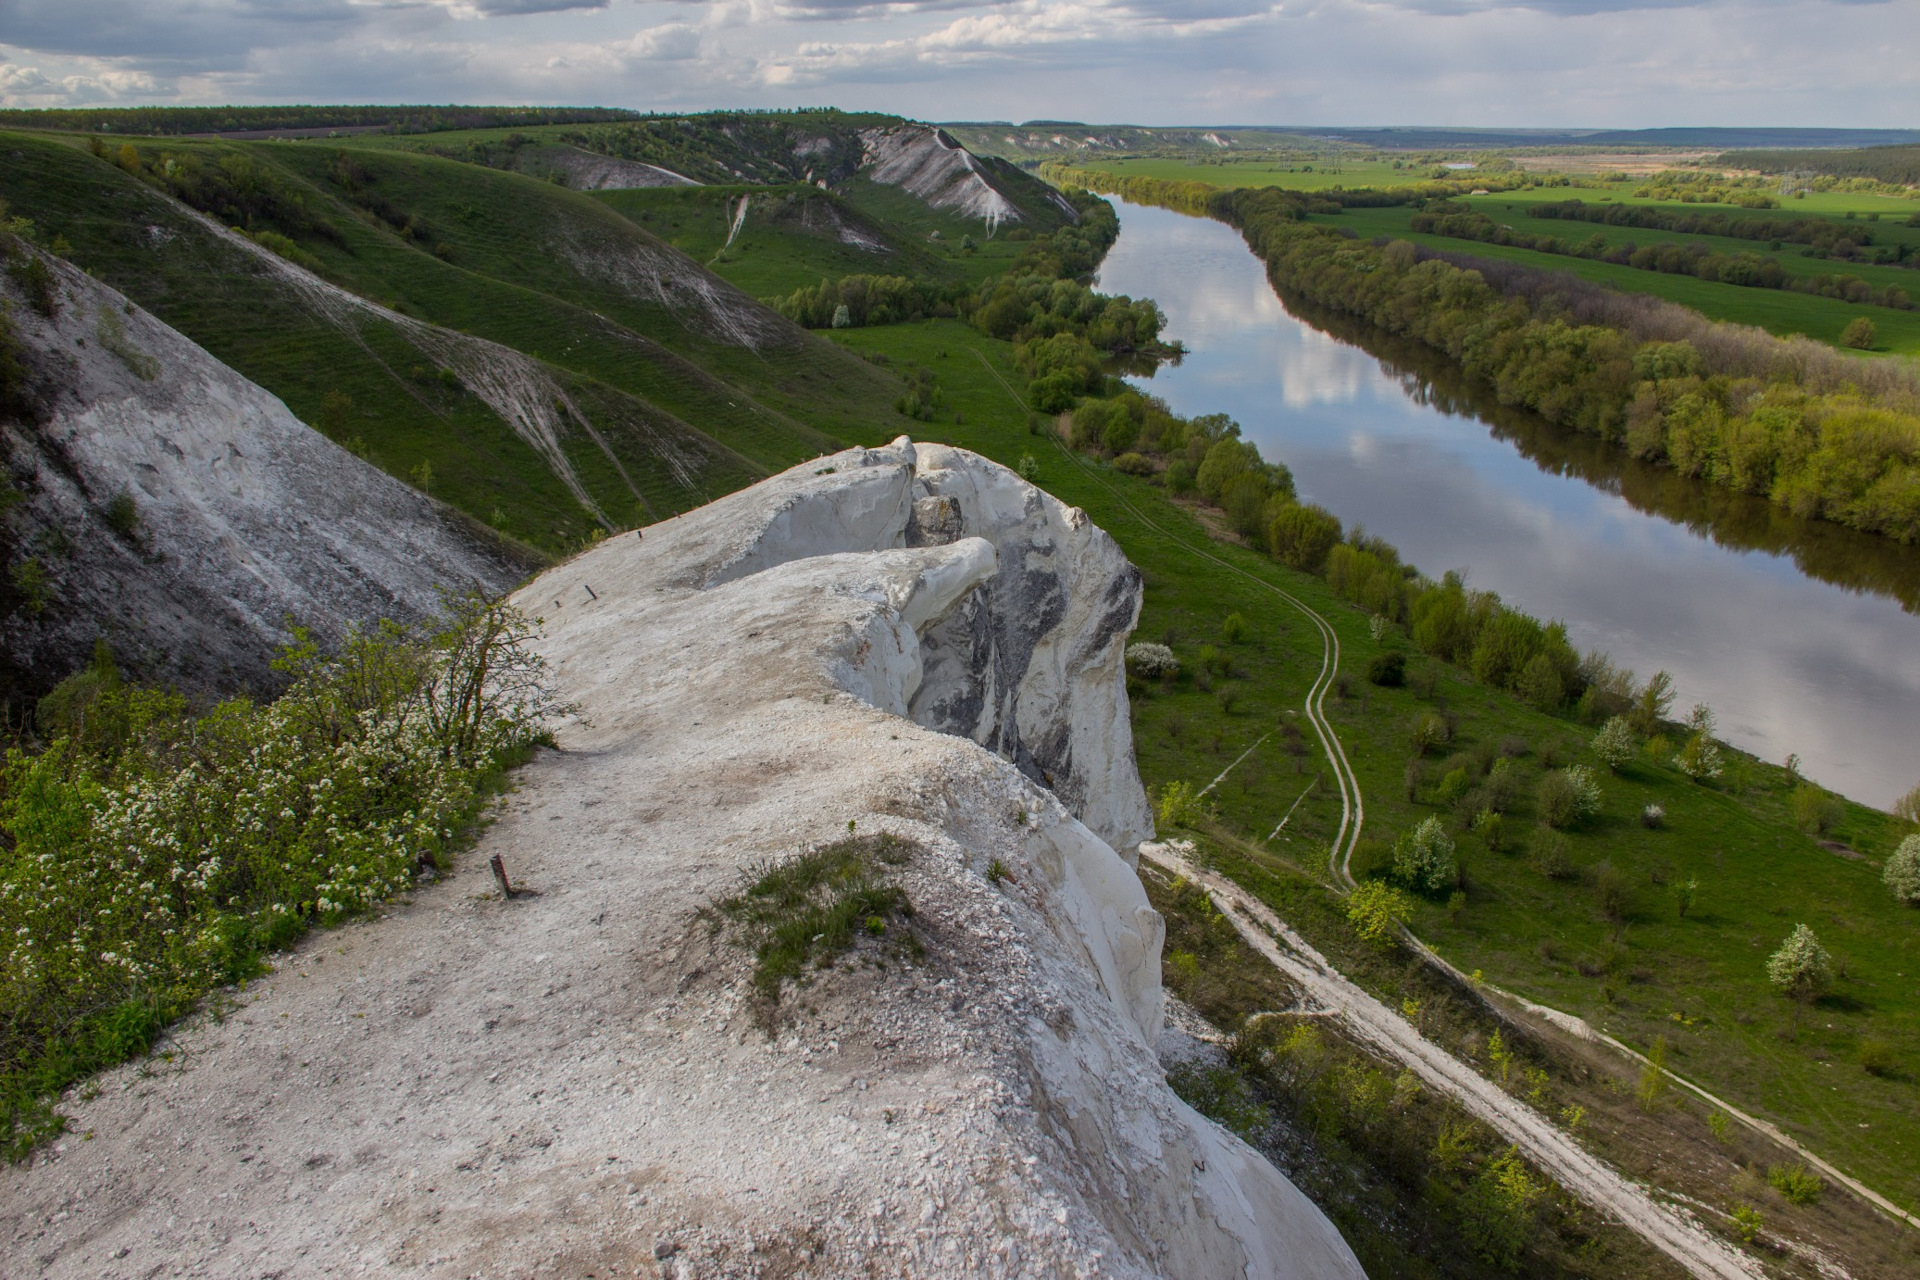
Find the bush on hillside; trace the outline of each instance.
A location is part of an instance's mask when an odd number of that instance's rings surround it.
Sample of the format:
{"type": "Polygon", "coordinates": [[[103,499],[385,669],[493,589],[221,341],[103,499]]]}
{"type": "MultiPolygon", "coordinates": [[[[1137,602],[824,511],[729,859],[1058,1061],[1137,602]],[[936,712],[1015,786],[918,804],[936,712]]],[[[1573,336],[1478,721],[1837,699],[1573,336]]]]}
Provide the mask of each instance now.
{"type": "Polygon", "coordinates": [[[1904,838],[1892,856],[1888,858],[1883,873],[1883,881],[1899,900],[1913,906],[1920,906],[1920,834],[1913,834],[1904,838]]]}
{"type": "Polygon", "coordinates": [[[50,743],[38,755],[11,749],[0,774],[5,852],[0,855],[0,1148],[17,1157],[58,1126],[50,1101],[70,1081],[142,1049],[207,990],[251,975],[265,952],[287,945],[311,924],[331,924],[408,887],[422,869],[442,865],[478,809],[488,776],[539,738],[556,711],[528,621],[509,606],[464,596],[434,626],[351,631],[338,652],[324,655],[304,632],[276,663],[291,687],[270,705],[235,698],[195,716],[180,696],[125,684],[106,653],[42,702],[40,721],[50,743]]]}

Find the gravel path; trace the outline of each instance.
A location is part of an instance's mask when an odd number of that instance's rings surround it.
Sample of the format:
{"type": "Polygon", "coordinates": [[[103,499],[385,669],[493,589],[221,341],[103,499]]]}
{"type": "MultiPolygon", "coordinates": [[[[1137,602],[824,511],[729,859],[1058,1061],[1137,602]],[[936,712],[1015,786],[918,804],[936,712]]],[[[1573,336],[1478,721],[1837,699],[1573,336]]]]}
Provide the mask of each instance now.
{"type": "Polygon", "coordinates": [[[1759,1265],[1713,1235],[1682,1209],[1656,1201],[1647,1187],[1630,1180],[1586,1150],[1533,1109],[1510,1096],[1422,1035],[1404,1019],[1337,971],[1263,903],[1225,877],[1197,868],[1168,845],[1143,844],[1141,857],[1202,886],[1246,942],[1302,989],[1310,1000],[1339,1015],[1360,1039],[1379,1053],[1412,1069],[1428,1086],[1446,1094],[1521,1150],[1528,1159],[1574,1194],[1623,1223],[1697,1277],[1731,1280],[1764,1275],[1759,1265]]]}

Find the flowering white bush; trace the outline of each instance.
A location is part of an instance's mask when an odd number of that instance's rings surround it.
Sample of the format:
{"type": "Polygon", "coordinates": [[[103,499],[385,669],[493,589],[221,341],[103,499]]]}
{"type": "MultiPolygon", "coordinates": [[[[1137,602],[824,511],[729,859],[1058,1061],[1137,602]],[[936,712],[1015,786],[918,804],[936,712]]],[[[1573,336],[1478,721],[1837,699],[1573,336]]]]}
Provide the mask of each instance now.
{"type": "Polygon", "coordinates": [[[1722,753],[1717,743],[1704,731],[1697,731],[1691,735],[1672,759],[1674,766],[1694,781],[1702,781],[1718,777],[1723,771],[1722,753]]]}
{"type": "Polygon", "coordinates": [[[1597,758],[1613,772],[1617,772],[1634,758],[1635,742],[1632,726],[1625,717],[1615,716],[1608,720],[1593,740],[1592,747],[1597,758]]]}
{"type": "Polygon", "coordinates": [[[390,626],[350,636],[338,654],[323,656],[304,634],[276,665],[294,677],[288,692],[268,706],[236,698],[195,719],[177,697],[121,687],[110,667],[88,674],[85,713],[38,756],[12,749],[4,763],[0,821],[13,847],[0,855],[0,1148],[18,1154],[53,1122],[41,1099],[78,1074],[140,1049],[202,992],[255,971],[260,953],[285,945],[312,922],[331,923],[408,887],[419,868],[443,863],[460,830],[477,812],[485,779],[515,751],[535,742],[556,706],[544,687],[541,661],[526,648],[532,625],[510,608],[464,597],[450,601],[443,625],[416,633],[390,626]]]}
{"type": "Polygon", "coordinates": [[[1142,642],[1128,646],[1125,652],[1125,660],[1129,669],[1142,678],[1155,679],[1177,674],[1180,665],[1176,656],[1166,645],[1142,642]]]}
{"type": "Polygon", "coordinates": [[[1833,974],[1831,958],[1812,930],[1805,923],[1797,925],[1783,944],[1767,961],[1767,972],[1770,983],[1784,993],[1796,999],[1810,1001],[1824,992],[1831,985],[1833,974]]]}
{"type": "Polygon", "coordinates": [[[1430,816],[1396,842],[1394,860],[1396,874],[1410,886],[1432,892],[1448,887],[1458,879],[1454,841],[1438,818],[1430,816]]]}
{"type": "Polygon", "coordinates": [[[1883,880],[1898,899],[1911,905],[1920,905],[1920,834],[1906,836],[1887,861],[1883,873],[1883,880]]]}

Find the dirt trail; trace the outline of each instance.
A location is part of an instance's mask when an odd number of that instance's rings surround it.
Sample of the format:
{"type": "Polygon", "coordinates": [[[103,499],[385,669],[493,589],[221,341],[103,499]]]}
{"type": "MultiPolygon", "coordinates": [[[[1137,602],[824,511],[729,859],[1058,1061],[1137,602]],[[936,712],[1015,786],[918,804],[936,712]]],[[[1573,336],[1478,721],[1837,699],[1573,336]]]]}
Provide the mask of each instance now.
{"type": "Polygon", "coordinates": [[[1142,845],[1141,857],[1200,885],[1248,943],[1301,989],[1307,999],[1339,1015],[1360,1039],[1379,1053],[1412,1069],[1428,1086],[1446,1094],[1517,1147],[1532,1162],[1581,1199],[1616,1218],[1697,1277],[1731,1280],[1764,1275],[1759,1265],[1709,1233],[1686,1212],[1655,1200],[1649,1191],[1595,1157],[1542,1116],[1418,1033],[1407,1021],[1338,972],[1264,904],[1226,878],[1197,868],[1166,845],[1142,845]]]}

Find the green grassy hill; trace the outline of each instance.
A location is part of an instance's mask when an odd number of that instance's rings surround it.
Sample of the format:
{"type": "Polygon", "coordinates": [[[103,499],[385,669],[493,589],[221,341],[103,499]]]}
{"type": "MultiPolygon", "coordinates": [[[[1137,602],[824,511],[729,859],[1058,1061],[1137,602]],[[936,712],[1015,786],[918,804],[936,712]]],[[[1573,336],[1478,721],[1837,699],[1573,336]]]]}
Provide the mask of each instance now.
{"type": "Polygon", "coordinates": [[[884,431],[897,381],[789,324],[591,197],[524,177],[427,156],[353,151],[345,169],[338,148],[278,143],[137,143],[142,162],[231,169],[279,194],[250,228],[305,261],[311,272],[215,225],[74,138],[8,134],[0,194],[47,242],[287,401],[296,413],[342,443],[529,543],[557,553],[598,529],[656,520],[832,446],[848,430],[884,431]]]}

